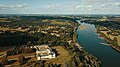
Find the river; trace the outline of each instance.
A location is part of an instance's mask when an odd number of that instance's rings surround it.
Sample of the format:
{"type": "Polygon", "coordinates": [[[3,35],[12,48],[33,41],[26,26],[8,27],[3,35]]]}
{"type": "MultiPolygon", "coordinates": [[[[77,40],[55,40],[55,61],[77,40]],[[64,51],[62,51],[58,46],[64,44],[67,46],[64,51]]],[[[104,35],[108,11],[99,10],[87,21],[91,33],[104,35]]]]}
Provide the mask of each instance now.
{"type": "Polygon", "coordinates": [[[102,67],[120,67],[120,52],[118,52],[109,46],[106,46],[99,43],[99,42],[103,42],[106,43],[105,40],[104,40],[100,38],[99,37],[96,32],[96,30],[95,25],[92,24],[82,23],[79,21],[78,21],[81,25],[86,26],[86,29],[81,29],[78,27],[77,31],[78,37],[78,41],[84,49],[95,56],[100,60],[102,61],[102,67]]]}

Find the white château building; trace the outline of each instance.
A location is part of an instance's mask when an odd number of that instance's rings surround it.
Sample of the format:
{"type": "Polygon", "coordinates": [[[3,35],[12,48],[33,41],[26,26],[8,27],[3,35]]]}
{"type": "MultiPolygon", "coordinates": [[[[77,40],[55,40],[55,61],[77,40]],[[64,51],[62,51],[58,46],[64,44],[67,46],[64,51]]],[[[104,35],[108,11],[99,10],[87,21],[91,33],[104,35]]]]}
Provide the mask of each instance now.
{"type": "Polygon", "coordinates": [[[55,58],[56,57],[55,52],[53,52],[51,48],[47,45],[37,45],[33,47],[36,48],[36,54],[37,60],[42,60],[55,58]]]}

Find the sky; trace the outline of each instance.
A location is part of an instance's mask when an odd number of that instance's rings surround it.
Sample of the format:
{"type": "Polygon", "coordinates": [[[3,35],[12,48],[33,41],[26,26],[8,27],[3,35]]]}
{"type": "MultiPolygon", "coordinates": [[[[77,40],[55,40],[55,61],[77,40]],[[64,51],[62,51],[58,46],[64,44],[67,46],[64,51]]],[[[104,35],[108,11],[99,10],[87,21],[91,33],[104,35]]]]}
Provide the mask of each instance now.
{"type": "Polygon", "coordinates": [[[0,14],[120,14],[120,0],[0,0],[0,14]]]}

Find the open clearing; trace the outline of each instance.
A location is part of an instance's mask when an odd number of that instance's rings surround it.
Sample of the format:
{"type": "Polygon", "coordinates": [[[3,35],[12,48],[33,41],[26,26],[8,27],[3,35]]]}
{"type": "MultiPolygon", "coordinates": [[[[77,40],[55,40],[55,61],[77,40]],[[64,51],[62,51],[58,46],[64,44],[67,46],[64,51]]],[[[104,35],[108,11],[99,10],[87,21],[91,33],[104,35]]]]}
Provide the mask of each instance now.
{"type": "Polygon", "coordinates": [[[100,31],[103,33],[108,37],[111,39],[115,39],[113,38],[116,37],[118,42],[118,45],[120,45],[120,35],[116,36],[110,35],[107,34],[107,31],[100,31]]]}
{"type": "Polygon", "coordinates": [[[67,52],[62,46],[55,46],[57,47],[53,47],[55,50],[56,48],[56,50],[59,55],[55,58],[47,61],[46,63],[61,64],[70,57],[69,52],[68,54],[68,50],[67,52]]]}

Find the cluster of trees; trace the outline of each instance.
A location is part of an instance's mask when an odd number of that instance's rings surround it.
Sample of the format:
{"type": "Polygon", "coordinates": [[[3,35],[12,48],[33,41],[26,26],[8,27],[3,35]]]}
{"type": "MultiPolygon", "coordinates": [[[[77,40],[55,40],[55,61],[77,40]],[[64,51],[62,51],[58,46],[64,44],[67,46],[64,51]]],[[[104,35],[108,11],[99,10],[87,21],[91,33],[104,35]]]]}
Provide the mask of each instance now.
{"type": "Polygon", "coordinates": [[[7,50],[6,53],[7,56],[16,55],[26,53],[32,53],[36,51],[36,49],[34,48],[30,48],[24,49],[26,48],[20,48],[22,49],[12,50],[7,50]]]}
{"type": "Polygon", "coordinates": [[[56,64],[46,63],[46,61],[42,60],[41,61],[37,61],[32,63],[32,67],[61,67],[61,64],[56,64]]]}
{"type": "Polygon", "coordinates": [[[74,52],[74,53],[71,57],[71,58],[65,61],[64,60],[63,66],[66,67],[100,67],[100,61],[99,61],[91,55],[89,53],[81,52],[83,51],[79,52],[74,52]]]}
{"type": "Polygon", "coordinates": [[[107,34],[114,35],[112,36],[116,36],[120,35],[120,32],[118,30],[112,29],[107,27],[107,29],[104,28],[104,26],[96,26],[97,30],[97,34],[98,33],[101,31],[107,31],[107,34]],[[102,28],[102,29],[101,30],[101,28],[102,28]],[[110,31],[109,32],[109,30],[110,30],[110,31]]]}
{"type": "MultiPolygon", "coordinates": [[[[6,65],[10,64],[11,61],[8,61],[8,56],[7,55],[5,56],[1,59],[0,66],[0,67],[4,67],[2,66],[6,65]]],[[[23,55],[19,55],[18,58],[17,63],[18,61],[21,66],[23,64],[26,63],[26,59],[23,55]]]]}
{"type": "Polygon", "coordinates": [[[19,33],[18,33],[14,35],[14,33],[12,34],[13,33],[7,34],[9,33],[1,35],[0,36],[0,46],[10,46],[21,45],[25,44],[29,41],[35,40],[34,39],[34,37],[30,36],[29,35],[24,33],[25,34],[21,33],[23,34],[19,33]]]}
{"type": "Polygon", "coordinates": [[[103,26],[107,27],[118,30],[120,29],[120,23],[117,21],[96,21],[90,22],[89,20],[86,22],[85,20],[85,23],[91,23],[92,24],[103,26]]]}

